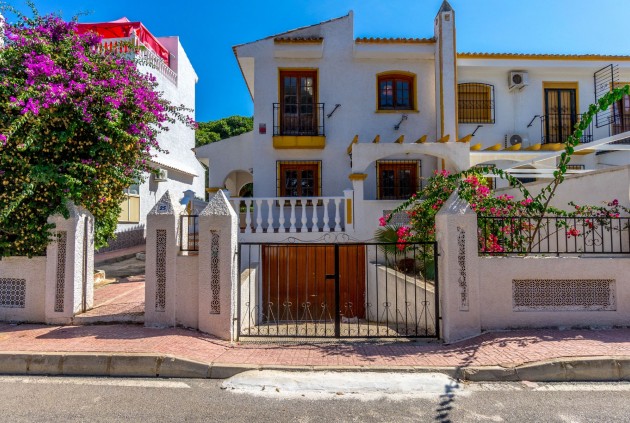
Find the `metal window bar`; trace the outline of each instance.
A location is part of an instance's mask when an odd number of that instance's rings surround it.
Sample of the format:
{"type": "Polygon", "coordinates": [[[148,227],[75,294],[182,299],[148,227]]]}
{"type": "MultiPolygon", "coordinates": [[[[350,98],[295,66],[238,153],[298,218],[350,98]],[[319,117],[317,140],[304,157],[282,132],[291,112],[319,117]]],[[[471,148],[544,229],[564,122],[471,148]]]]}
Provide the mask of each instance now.
{"type": "Polygon", "coordinates": [[[199,215],[180,215],[180,251],[185,252],[199,252],[199,215]]]}
{"type": "Polygon", "coordinates": [[[565,255],[612,254],[630,254],[630,217],[586,216],[563,217],[559,216],[547,216],[542,219],[538,232],[534,234],[537,218],[529,216],[506,217],[478,216],[478,234],[479,240],[478,251],[480,255],[488,255],[493,256],[535,254],[565,255]]]}
{"type": "MultiPolygon", "coordinates": [[[[563,114],[553,113],[555,114],[544,115],[540,116],[541,138],[541,144],[558,143],[564,143],[573,132],[580,119],[580,114],[573,114],[571,113],[563,114]]],[[[591,122],[580,138],[580,143],[588,143],[593,141],[593,123],[591,122]]]]}
{"type": "Polygon", "coordinates": [[[458,119],[459,123],[495,123],[495,107],[494,86],[489,84],[479,83],[460,83],[457,88],[458,92],[458,119]]]}
{"type": "Polygon", "coordinates": [[[240,338],[439,338],[439,311],[437,271],[437,243],[259,243],[239,242],[238,254],[241,278],[240,288],[237,292],[237,333],[240,338]]]}
{"type": "Polygon", "coordinates": [[[286,135],[325,136],[324,103],[285,105],[281,103],[273,103],[273,136],[279,136],[286,135]]]}

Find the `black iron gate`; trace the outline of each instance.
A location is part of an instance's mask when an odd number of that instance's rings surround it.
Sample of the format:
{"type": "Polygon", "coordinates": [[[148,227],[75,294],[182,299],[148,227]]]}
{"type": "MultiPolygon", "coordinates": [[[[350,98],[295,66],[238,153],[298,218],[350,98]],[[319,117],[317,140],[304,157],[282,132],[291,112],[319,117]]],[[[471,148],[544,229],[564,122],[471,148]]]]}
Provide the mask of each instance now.
{"type": "Polygon", "coordinates": [[[439,338],[439,293],[436,243],[256,243],[244,242],[239,244],[240,285],[237,291],[237,332],[239,338],[252,337],[301,338],[439,338]]]}

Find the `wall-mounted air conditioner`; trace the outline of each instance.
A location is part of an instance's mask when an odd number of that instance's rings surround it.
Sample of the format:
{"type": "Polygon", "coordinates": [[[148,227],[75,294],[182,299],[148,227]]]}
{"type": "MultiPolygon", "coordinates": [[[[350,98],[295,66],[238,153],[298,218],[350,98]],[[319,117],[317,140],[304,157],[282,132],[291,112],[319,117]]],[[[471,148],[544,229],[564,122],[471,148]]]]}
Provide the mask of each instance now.
{"type": "Polygon", "coordinates": [[[156,182],[166,182],[168,179],[168,171],[165,169],[159,169],[157,175],[155,175],[154,180],[156,182]]]}
{"type": "Polygon", "coordinates": [[[519,89],[519,90],[528,85],[528,73],[525,71],[509,71],[509,77],[508,84],[510,90],[519,89]]]}
{"type": "Polygon", "coordinates": [[[527,136],[523,134],[520,134],[514,133],[512,134],[507,134],[505,137],[505,143],[506,148],[508,147],[512,147],[518,144],[527,144],[528,140],[527,136]]]}

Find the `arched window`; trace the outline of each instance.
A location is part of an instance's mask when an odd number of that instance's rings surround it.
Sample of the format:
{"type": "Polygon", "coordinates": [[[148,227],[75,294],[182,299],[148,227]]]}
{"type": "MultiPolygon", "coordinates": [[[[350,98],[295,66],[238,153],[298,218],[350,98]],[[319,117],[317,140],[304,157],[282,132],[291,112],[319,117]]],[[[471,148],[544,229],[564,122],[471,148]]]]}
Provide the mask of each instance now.
{"type": "Polygon", "coordinates": [[[402,73],[388,72],[377,75],[377,96],[378,110],[415,110],[415,75],[411,73],[402,73]]]}

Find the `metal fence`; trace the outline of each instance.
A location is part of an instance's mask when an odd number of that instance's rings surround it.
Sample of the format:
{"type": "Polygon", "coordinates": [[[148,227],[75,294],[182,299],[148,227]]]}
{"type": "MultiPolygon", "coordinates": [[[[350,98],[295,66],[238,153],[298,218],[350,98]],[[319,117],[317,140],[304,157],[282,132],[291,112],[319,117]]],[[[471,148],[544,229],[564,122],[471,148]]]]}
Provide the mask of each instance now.
{"type": "Polygon", "coordinates": [[[195,252],[199,251],[199,215],[180,215],[180,223],[179,227],[180,233],[180,251],[185,252],[195,252]]]}
{"type": "Polygon", "coordinates": [[[325,136],[324,111],[324,103],[287,104],[273,103],[273,135],[300,135],[321,136],[325,136]]]}
{"type": "Polygon", "coordinates": [[[534,254],[568,255],[573,254],[630,254],[630,217],[577,216],[573,217],[552,216],[544,217],[538,224],[538,219],[534,217],[498,217],[478,216],[478,223],[479,255],[534,254]]]}
{"type": "Polygon", "coordinates": [[[439,338],[439,323],[437,261],[436,243],[298,243],[239,243],[240,286],[237,291],[237,329],[239,337],[308,338],[439,338]]]}

